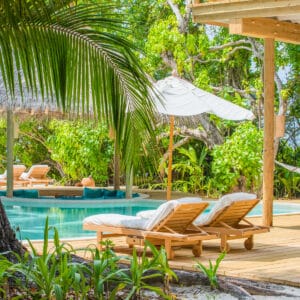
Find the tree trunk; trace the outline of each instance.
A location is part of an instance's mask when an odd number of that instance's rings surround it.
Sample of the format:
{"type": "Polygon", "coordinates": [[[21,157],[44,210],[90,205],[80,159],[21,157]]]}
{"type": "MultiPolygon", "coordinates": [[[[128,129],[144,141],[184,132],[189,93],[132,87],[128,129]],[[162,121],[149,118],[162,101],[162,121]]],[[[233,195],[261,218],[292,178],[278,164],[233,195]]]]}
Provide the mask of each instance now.
{"type": "Polygon", "coordinates": [[[117,139],[115,139],[114,159],[114,190],[120,190],[120,150],[119,145],[117,141],[117,139]]]}
{"type": "MultiPolygon", "coordinates": [[[[0,199],[0,253],[7,252],[14,252],[21,256],[24,254],[25,250],[21,243],[20,242],[16,237],[14,232],[11,227],[4,208],[0,199]]],[[[11,260],[15,260],[15,256],[10,253],[4,255],[7,257],[11,260]]]]}

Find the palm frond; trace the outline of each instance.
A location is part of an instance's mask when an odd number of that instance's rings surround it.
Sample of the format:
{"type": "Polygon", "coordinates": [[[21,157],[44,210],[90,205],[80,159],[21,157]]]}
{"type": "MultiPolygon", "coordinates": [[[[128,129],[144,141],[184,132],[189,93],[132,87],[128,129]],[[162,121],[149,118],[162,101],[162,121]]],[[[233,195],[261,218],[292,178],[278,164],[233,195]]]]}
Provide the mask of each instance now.
{"type": "Polygon", "coordinates": [[[14,0],[8,1],[0,0],[0,73],[3,81],[0,93],[0,106],[25,108],[37,105],[55,107],[65,112],[74,112],[78,114],[90,114],[95,117],[104,119],[118,132],[119,146],[121,142],[128,147],[126,157],[132,161],[131,151],[141,139],[136,139],[137,132],[146,136],[151,134],[152,130],[153,106],[149,91],[152,86],[141,68],[134,53],[135,47],[124,38],[127,29],[127,25],[120,16],[118,7],[110,4],[94,4],[68,5],[73,1],[61,0],[30,0],[24,1],[14,0]],[[129,126],[125,131],[123,126],[129,126]]]}

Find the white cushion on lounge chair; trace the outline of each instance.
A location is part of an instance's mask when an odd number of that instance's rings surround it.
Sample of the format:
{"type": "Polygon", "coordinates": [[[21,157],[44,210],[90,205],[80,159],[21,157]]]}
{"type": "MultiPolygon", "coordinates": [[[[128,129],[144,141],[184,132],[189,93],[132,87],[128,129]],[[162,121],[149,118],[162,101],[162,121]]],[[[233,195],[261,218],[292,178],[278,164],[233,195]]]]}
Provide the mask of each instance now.
{"type": "Polygon", "coordinates": [[[172,200],[162,204],[156,209],[154,214],[149,218],[145,219],[138,216],[130,216],[118,214],[100,214],[91,216],[84,219],[83,222],[85,224],[92,224],[94,225],[105,226],[122,227],[139,229],[144,230],[152,230],[154,226],[158,224],[172,212],[176,207],[182,203],[188,203],[199,202],[199,198],[196,199],[194,198],[185,199],[172,200]]]}
{"type": "Polygon", "coordinates": [[[225,208],[231,205],[233,202],[247,200],[255,199],[258,197],[254,194],[246,193],[231,193],[233,194],[228,194],[221,197],[208,214],[201,214],[194,222],[195,225],[199,226],[203,226],[207,225],[225,208]]]}
{"type": "Polygon", "coordinates": [[[83,220],[83,223],[88,224],[109,226],[118,227],[123,227],[141,229],[145,229],[145,225],[148,221],[135,216],[131,216],[118,214],[99,214],[97,215],[93,215],[88,217],[83,220]]]}
{"type": "MultiPolygon", "coordinates": [[[[155,210],[151,210],[141,211],[136,214],[136,216],[137,216],[144,219],[149,219],[153,217],[157,212],[160,207],[155,210]]],[[[202,199],[201,198],[191,197],[186,197],[175,200],[171,200],[173,201],[177,201],[179,203],[190,203],[202,201],[202,199]]],[[[172,201],[169,201],[164,204],[171,202],[172,201]]]]}
{"type": "Polygon", "coordinates": [[[136,214],[136,216],[144,219],[148,219],[152,217],[156,212],[156,209],[152,210],[149,210],[141,211],[136,214]]]}

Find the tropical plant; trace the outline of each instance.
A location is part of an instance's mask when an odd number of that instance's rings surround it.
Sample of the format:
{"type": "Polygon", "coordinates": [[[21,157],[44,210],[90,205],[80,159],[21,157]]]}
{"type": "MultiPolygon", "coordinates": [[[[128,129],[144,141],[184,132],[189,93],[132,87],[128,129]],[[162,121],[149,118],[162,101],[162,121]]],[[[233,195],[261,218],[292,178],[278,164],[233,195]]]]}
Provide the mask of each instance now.
{"type": "Polygon", "coordinates": [[[181,190],[185,192],[197,193],[201,191],[205,188],[205,182],[204,167],[205,159],[207,154],[207,150],[204,146],[198,156],[198,154],[195,148],[190,145],[187,149],[182,147],[178,149],[179,154],[183,155],[187,159],[179,159],[179,162],[173,164],[172,169],[178,173],[181,179],[177,179],[173,184],[174,188],[178,190],[181,190]]]}
{"type": "Polygon", "coordinates": [[[113,245],[111,241],[107,240],[107,241],[102,242],[103,251],[101,251],[97,248],[88,247],[86,250],[92,254],[92,262],[81,265],[80,269],[82,273],[87,275],[87,284],[89,289],[94,291],[94,295],[99,299],[114,299],[116,292],[123,288],[124,286],[121,279],[123,275],[123,270],[118,268],[118,264],[120,260],[120,256],[119,258],[112,249],[113,245]],[[115,287],[111,288],[111,283],[117,283],[115,287]]]}
{"type": "MultiPolygon", "coordinates": [[[[94,118],[101,118],[116,130],[113,120],[126,115],[127,130],[130,134],[120,136],[127,148],[122,148],[124,164],[133,165],[136,144],[131,139],[139,140],[140,135],[146,137],[152,135],[152,126],[153,104],[149,97],[150,83],[145,74],[139,66],[138,60],[133,52],[134,46],[124,38],[127,26],[124,18],[120,18],[120,9],[112,4],[91,2],[79,3],[69,0],[33,0],[25,1],[14,0],[0,2],[0,72],[5,90],[6,100],[3,105],[7,107],[11,120],[11,109],[17,106],[26,107],[49,106],[50,110],[57,107],[64,112],[72,112],[76,114],[90,115],[91,111],[94,118]],[[115,105],[119,107],[121,113],[116,115],[115,105]]],[[[12,160],[10,157],[9,168],[9,174],[12,173],[12,160]]]]}
{"type": "Polygon", "coordinates": [[[49,127],[53,133],[46,139],[46,144],[51,151],[51,159],[60,165],[61,168],[68,179],[79,180],[84,177],[91,175],[98,184],[106,185],[108,181],[109,169],[112,158],[113,146],[111,141],[108,136],[108,131],[106,126],[98,123],[79,121],[64,121],[52,120],[49,125],[49,127]]]}
{"type": "Polygon", "coordinates": [[[225,258],[226,252],[222,252],[218,257],[214,266],[210,259],[209,262],[209,267],[204,266],[202,263],[198,262],[197,261],[196,268],[202,271],[207,277],[209,281],[211,288],[214,289],[218,287],[218,283],[217,272],[220,265],[221,261],[225,258]]]}
{"type": "Polygon", "coordinates": [[[14,264],[8,260],[8,258],[3,255],[0,255],[0,295],[1,299],[6,299],[7,291],[6,292],[8,284],[7,282],[8,276],[8,272],[9,268],[14,264]]]}
{"type": "Polygon", "coordinates": [[[278,176],[275,180],[275,186],[279,185],[284,186],[281,188],[281,192],[280,194],[284,197],[290,199],[294,196],[300,193],[300,175],[289,171],[284,171],[286,172],[281,172],[280,176],[278,176]]]}
{"type": "Polygon", "coordinates": [[[128,274],[124,273],[122,277],[122,281],[126,287],[131,288],[126,299],[142,299],[141,294],[142,290],[149,290],[154,292],[159,295],[165,299],[171,299],[171,296],[166,294],[160,287],[154,286],[149,283],[149,280],[160,277],[164,279],[165,285],[165,291],[168,291],[167,285],[170,278],[176,278],[176,274],[169,268],[166,253],[162,247],[159,251],[152,245],[147,241],[146,242],[140,258],[137,253],[136,248],[133,249],[133,254],[130,260],[130,273],[128,274]],[[152,258],[147,258],[147,248],[150,248],[153,256],[152,258]]]}
{"type": "Polygon", "coordinates": [[[10,268],[10,273],[19,272],[25,276],[26,284],[22,287],[30,294],[34,297],[42,297],[49,300],[53,298],[54,295],[57,300],[65,299],[68,291],[72,289],[73,284],[76,284],[80,275],[78,271],[78,266],[76,263],[72,263],[70,258],[72,252],[74,252],[71,246],[64,243],[60,243],[59,236],[56,228],[54,226],[54,249],[49,249],[49,232],[52,228],[48,226],[48,218],[46,218],[42,253],[40,254],[30,241],[28,241],[32,253],[26,252],[24,256],[19,258],[19,263],[15,264],[10,268]]]}
{"type": "Polygon", "coordinates": [[[222,145],[216,146],[212,152],[213,159],[212,166],[212,172],[213,178],[211,179],[213,183],[212,186],[220,192],[222,193],[230,191],[236,186],[242,190],[249,190],[254,191],[259,189],[261,181],[261,175],[262,163],[261,159],[262,145],[262,132],[258,130],[254,125],[249,122],[239,125],[235,132],[222,145]]]}
{"type": "Polygon", "coordinates": [[[0,69],[8,97],[7,107],[18,105],[20,96],[17,92],[16,84],[19,88],[20,93],[25,99],[23,107],[32,105],[27,93],[32,92],[33,105],[36,105],[36,100],[47,102],[53,107],[54,102],[62,111],[88,115],[92,111],[93,116],[104,119],[115,130],[120,146],[122,140],[126,146],[126,151],[121,147],[122,159],[132,164],[136,140],[139,135],[146,137],[152,134],[152,125],[151,121],[153,106],[149,96],[150,84],[145,74],[141,69],[133,51],[135,47],[124,38],[127,26],[124,17],[120,18],[120,9],[112,4],[85,1],[81,4],[77,4],[70,0],[57,0],[49,2],[44,0],[20,1],[15,0],[8,3],[1,1],[0,12],[1,35],[0,44],[0,69]],[[127,125],[127,131],[135,133],[125,135],[117,131],[127,125]]]}
{"type": "Polygon", "coordinates": [[[89,295],[97,299],[116,299],[117,292],[123,290],[126,295],[126,299],[139,299],[143,290],[148,290],[152,291],[166,299],[171,299],[169,284],[170,280],[177,277],[175,273],[169,267],[166,253],[164,248],[158,249],[147,241],[140,258],[135,248],[133,250],[133,258],[117,256],[112,249],[113,244],[109,240],[102,243],[103,250],[99,250],[94,246],[75,250],[69,245],[60,241],[58,232],[56,228],[49,226],[47,217],[45,224],[44,233],[43,248],[40,254],[30,241],[28,241],[31,253],[27,252],[23,256],[13,253],[17,261],[14,263],[9,261],[6,256],[0,254],[0,295],[4,296],[9,294],[9,285],[7,279],[10,278],[10,282],[14,282],[16,289],[18,289],[20,296],[30,299],[54,299],[58,300],[69,299],[70,295],[76,295],[76,299],[89,299],[89,295]],[[91,259],[85,261],[72,259],[77,250],[83,252],[91,254],[91,259]],[[119,264],[121,258],[130,261],[130,268],[121,268],[119,264]],[[54,247],[49,248],[49,231],[54,230],[54,247]],[[161,279],[160,281],[164,283],[164,288],[153,285],[151,281],[156,278],[161,279]],[[147,253],[149,249],[152,253],[152,258],[147,258],[147,253]]]}

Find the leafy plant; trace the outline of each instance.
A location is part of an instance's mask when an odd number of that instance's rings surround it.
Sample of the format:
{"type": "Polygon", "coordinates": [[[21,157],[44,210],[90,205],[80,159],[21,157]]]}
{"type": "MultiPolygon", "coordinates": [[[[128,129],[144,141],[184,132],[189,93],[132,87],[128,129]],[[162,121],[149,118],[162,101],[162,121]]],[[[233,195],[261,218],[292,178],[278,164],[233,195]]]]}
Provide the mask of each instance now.
{"type": "Polygon", "coordinates": [[[48,249],[49,241],[49,232],[52,228],[48,226],[48,218],[46,218],[44,233],[44,240],[42,253],[39,255],[37,250],[30,241],[28,241],[32,254],[30,256],[28,252],[23,256],[25,257],[20,259],[18,263],[12,266],[11,271],[17,271],[21,273],[25,276],[27,282],[25,286],[34,287],[32,292],[34,297],[37,296],[47,299],[52,299],[54,295],[57,300],[65,299],[67,293],[78,279],[79,274],[77,271],[77,265],[72,263],[70,258],[73,251],[71,246],[60,242],[58,233],[56,228],[53,228],[54,232],[54,249],[48,249]]]}
{"type": "Polygon", "coordinates": [[[203,190],[205,185],[204,166],[205,158],[207,154],[207,150],[204,146],[198,156],[198,154],[195,148],[190,145],[188,149],[184,148],[179,148],[178,152],[185,157],[175,164],[173,164],[173,169],[180,174],[180,180],[175,180],[174,185],[175,189],[182,190],[183,192],[187,192],[196,193],[203,190]]]}
{"type": "Polygon", "coordinates": [[[253,125],[249,122],[241,124],[232,135],[226,140],[224,144],[215,147],[212,153],[213,158],[212,169],[213,178],[211,186],[215,187],[218,192],[223,193],[231,191],[235,186],[242,190],[249,190],[253,191],[259,188],[261,181],[261,175],[262,163],[261,159],[262,147],[262,131],[260,131],[253,125]]]}
{"type": "Polygon", "coordinates": [[[109,299],[114,299],[116,292],[124,287],[124,285],[120,279],[123,275],[123,270],[118,268],[118,263],[120,259],[115,253],[112,249],[112,242],[108,240],[103,242],[102,244],[104,247],[104,251],[100,251],[98,248],[94,248],[89,247],[87,250],[92,254],[93,258],[91,262],[86,264],[82,264],[80,268],[82,272],[89,276],[88,283],[89,289],[93,290],[95,295],[99,299],[109,299]],[[113,282],[117,283],[116,287],[110,291],[110,284],[113,282]]]}
{"type": "Polygon", "coordinates": [[[217,271],[222,260],[225,258],[226,252],[222,252],[217,259],[215,264],[214,266],[210,259],[209,262],[209,267],[204,266],[203,264],[199,262],[196,264],[196,268],[202,271],[207,277],[209,281],[211,288],[214,289],[218,287],[217,271]]]}
{"type": "Polygon", "coordinates": [[[8,272],[9,268],[14,264],[8,260],[4,255],[0,255],[0,297],[4,299],[6,298],[6,297],[7,277],[9,276],[7,270],[8,272]]]}
{"type": "Polygon", "coordinates": [[[65,121],[51,120],[49,127],[54,133],[48,136],[47,143],[48,146],[51,150],[51,158],[60,164],[64,172],[69,179],[76,180],[92,175],[95,180],[100,184],[104,185],[108,182],[109,167],[112,159],[113,149],[112,141],[109,140],[107,127],[103,125],[90,122],[76,121],[65,121]]]}
{"type": "Polygon", "coordinates": [[[152,245],[146,241],[141,257],[139,257],[137,253],[136,248],[133,249],[133,254],[130,260],[130,274],[123,273],[122,280],[124,282],[125,286],[131,288],[126,298],[127,299],[141,299],[141,290],[149,290],[154,292],[159,295],[165,299],[171,299],[171,296],[167,295],[160,287],[153,286],[149,284],[149,280],[155,278],[160,277],[164,279],[165,283],[171,278],[176,278],[176,274],[169,268],[165,251],[162,247],[159,251],[152,245]],[[152,252],[153,258],[147,258],[146,253],[148,247],[152,252]]]}

